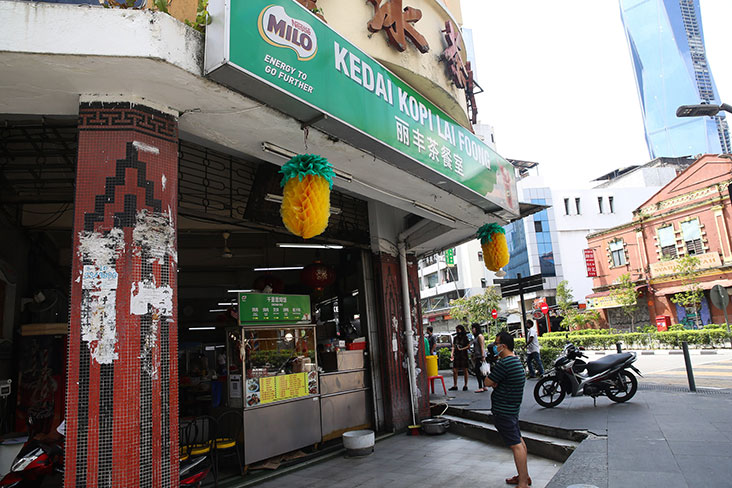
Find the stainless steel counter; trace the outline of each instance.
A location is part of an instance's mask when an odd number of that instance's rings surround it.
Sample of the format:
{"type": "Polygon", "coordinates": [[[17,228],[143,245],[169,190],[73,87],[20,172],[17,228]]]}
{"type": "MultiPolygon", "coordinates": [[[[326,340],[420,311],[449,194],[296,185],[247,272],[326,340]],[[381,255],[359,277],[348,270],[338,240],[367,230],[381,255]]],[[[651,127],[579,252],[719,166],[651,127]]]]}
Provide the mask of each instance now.
{"type": "Polygon", "coordinates": [[[366,382],[366,368],[357,369],[320,374],[322,440],[326,441],[338,437],[343,433],[349,430],[369,428],[371,424],[370,405],[370,390],[366,382]]]}
{"type": "Polygon", "coordinates": [[[244,461],[246,465],[277,455],[305,447],[320,442],[322,437],[320,423],[321,414],[320,399],[316,394],[311,396],[248,408],[243,413],[244,420],[245,450],[244,461]]]}

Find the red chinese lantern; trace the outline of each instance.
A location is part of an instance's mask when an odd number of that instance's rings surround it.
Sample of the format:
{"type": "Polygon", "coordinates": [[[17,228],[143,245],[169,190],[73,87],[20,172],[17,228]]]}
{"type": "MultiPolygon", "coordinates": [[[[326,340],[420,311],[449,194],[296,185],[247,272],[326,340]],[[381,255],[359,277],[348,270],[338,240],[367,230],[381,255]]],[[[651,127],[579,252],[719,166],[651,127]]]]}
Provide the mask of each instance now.
{"type": "Polygon", "coordinates": [[[319,291],[332,284],[333,284],[336,278],[336,274],[333,268],[322,263],[318,260],[316,260],[301,271],[300,279],[306,285],[319,291]]]}

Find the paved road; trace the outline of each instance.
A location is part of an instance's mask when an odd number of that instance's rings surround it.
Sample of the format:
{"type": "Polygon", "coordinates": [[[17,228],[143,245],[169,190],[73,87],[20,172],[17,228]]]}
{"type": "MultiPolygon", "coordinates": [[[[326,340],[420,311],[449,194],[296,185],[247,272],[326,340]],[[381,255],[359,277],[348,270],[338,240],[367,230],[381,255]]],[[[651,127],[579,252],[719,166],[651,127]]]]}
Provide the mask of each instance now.
{"type": "MultiPolygon", "coordinates": [[[[666,350],[646,351],[635,351],[638,358],[635,365],[643,374],[642,382],[678,386],[688,386],[684,357],[679,350],[666,350]]],[[[727,388],[732,389],[732,350],[728,349],[706,350],[691,349],[690,354],[695,380],[697,387],[716,388],[727,388]]],[[[605,355],[594,351],[586,351],[590,361],[598,359],[605,355]]],[[[605,351],[606,355],[615,351],[605,351]]]]}
{"type": "MultiPolygon", "coordinates": [[[[719,351],[716,355],[701,355],[698,351],[694,351],[690,354],[696,387],[717,388],[727,388],[732,389],[732,350],[719,351]]],[[[636,365],[642,372],[646,382],[679,386],[688,386],[688,380],[683,355],[657,353],[653,356],[639,354],[636,365]]]]}

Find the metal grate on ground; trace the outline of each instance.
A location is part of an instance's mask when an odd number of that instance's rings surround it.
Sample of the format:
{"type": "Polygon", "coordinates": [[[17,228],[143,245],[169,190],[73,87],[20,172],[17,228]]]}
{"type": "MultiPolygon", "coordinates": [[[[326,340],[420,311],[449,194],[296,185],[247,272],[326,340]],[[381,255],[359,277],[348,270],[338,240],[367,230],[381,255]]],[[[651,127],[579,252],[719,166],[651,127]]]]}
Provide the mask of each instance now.
{"type": "MultiPolygon", "coordinates": [[[[688,386],[665,385],[663,384],[647,383],[643,382],[638,385],[638,390],[644,390],[668,392],[690,392],[688,386]]],[[[697,387],[696,394],[717,396],[720,395],[725,395],[729,396],[732,395],[732,389],[715,389],[711,388],[697,387]]]]}

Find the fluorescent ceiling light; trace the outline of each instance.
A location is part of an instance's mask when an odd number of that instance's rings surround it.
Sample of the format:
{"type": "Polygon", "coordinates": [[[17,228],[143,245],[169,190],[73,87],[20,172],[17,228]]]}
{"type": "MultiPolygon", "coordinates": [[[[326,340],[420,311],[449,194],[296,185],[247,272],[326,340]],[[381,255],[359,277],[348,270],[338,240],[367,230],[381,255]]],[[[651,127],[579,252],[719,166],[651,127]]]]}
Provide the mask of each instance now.
{"type": "Polygon", "coordinates": [[[209,312],[212,313],[224,312],[227,310],[225,309],[210,309],[209,312]]]}
{"type": "Polygon", "coordinates": [[[334,172],[336,176],[337,177],[347,182],[352,182],[353,178],[351,174],[334,168],[334,172]]]}
{"type": "Polygon", "coordinates": [[[189,327],[188,329],[189,331],[208,330],[215,330],[215,327],[211,326],[212,327],[189,327]]]}
{"type": "Polygon", "coordinates": [[[226,291],[229,293],[240,293],[238,292],[244,293],[248,293],[253,291],[250,289],[230,289],[226,291]]]}
{"type": "Polygon", "coordinates": [[[438,217],[442,218],[451,222],[454,223],[456,222],[455,218],[442,211],[430,206],[417,201],[414,201],[413,203],[415,207],[419,208],[438,217]]]}
{"type": "Polygon", "coordinates": [[[261,147],[263,151],[272,154],[288,159],[295,157],[297,153],[291,151],[283,148],[271,143],[267,142],[262,142],[261,147]]]}
{"type": "Polygon", "coordinates": [[[282,248],[299,248],[322,249],[343,249],[343,245],[327,244],[319,244],[297,243],[276,243],[276,246],[282,248]]]}
{"type": "Polygon", "coordinates": [[[352,296],[355,296],[359,294],[359,290],[356,290],[352,291],[352,296]]]}
{"type": "Polygon", "coordinates": [[[264,198],[265,201],[268,201],[274,203],[282,203],[283,197],[282,195],[267,193],[264,198]]]}
{"type": "MultiPolygon", "coordinates": [[[[263,151],[271,154],[279,156],[286,159],[290,159],[296,156],[297,153],[268,142],[262,142],[261,147],[263,151]]],[[[353,179],[352,175],[344,171],[333,168],[336,176],[341,179],[350,183],[353,179]]]]}
{"type": "Polygon", "coordinates": [[[216,304],[219,306],[226,306],[237,305],[237,302],[235,301],[231,301],[233,302],[220,302],[216,304]]]}
{"type": "MultiPolygon", "coordinates": [[[[274,203],[281,204],[284,196],[270,193],[267,193],[264,198],[264,200],[270,202],[274,203]]],[[[339,215],[343,212],[340,208],[331,206],[330,209],[330,213],[334,215],[339,215]]]]}
{"type": "Polygon", "coordinates": [[[282,271],[297,270],[301,270],[305,267],[303,266],[295,266],[291,267],[271,267],[259,268],[255,268],[252,270],[256,272],[259,271],[282,271]]]}

